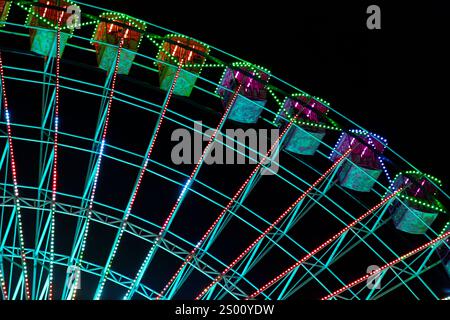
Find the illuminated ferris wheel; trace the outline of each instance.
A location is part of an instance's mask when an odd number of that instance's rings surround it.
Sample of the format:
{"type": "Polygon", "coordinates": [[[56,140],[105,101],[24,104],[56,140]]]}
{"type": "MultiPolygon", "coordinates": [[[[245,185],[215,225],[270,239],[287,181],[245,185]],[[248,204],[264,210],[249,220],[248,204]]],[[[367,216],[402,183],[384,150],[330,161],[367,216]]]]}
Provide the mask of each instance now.
{"type": "Polygon", "coordinates": [[[91,299],[265,299],[269,300],[300,299],[445,299],[450,277],[449,217],[443,204],[450,200],[438,179],[416,169],[387,145],[387,140],[355,124],[322,99],[303,92],[273,75],[270,71],[200,41],[132,17],[81,2],[64,0],[0,1],[0,73],[1,77],[0,162],[1,215],[0,222],[0,279],[2,300],[91,299]],[[176,164],[172,160],[173,131],[180,130],[201,136],[199,151],[191,155],[192,163],[176,164]],[[263,139],[268,147],[263,150],[229,135],[229,129],[262,133],[261,129],[277,132],[275,139],[263,139]],[[224,149],[247,160],[245,165],[208,164],[213,152],[224,149]]]}

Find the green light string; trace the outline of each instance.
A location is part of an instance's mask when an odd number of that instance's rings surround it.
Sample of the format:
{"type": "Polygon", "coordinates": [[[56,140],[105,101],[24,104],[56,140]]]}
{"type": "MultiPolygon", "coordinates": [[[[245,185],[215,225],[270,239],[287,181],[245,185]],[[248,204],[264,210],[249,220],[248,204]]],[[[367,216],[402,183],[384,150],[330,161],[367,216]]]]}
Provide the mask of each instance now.
{"type": "MultiPolygon", "coordinates": [[[[289,114],[288,110],[284,107],[289,98],[287,96],[283,102],[278,98],[272,88],[267,88],[277,103],[280,107],[272,123],[274,124],[277,119],[281,117],[281,113],[285,110],[286,117],[289,121],[293,121],[295,124],[330,130],[337,131],[342,131],[336,123],[331,119],[327,118],[333,125],[333,126],[322,123],[318,123],[302,119],[295,119],[289,114]]],[[[290,95],[293,97],[308,97],[312,98],[321,103],[327,107],[330,106],[328,102],[321,98],[312,96],[308,94],[304,93],[297,93],[290,95]]],[[[327,111],[325,114],[329,113],[327,111]]]]}
{"type": "MultiPolygon", "coordinates": [[[[443,185],[442,181],[435,177],[429,174],[424,173],[412,170],[407,170],[409,171],[405,171],[402,173],[407,174],[418,175],[423,176],[427,178],[438,185],[440,187],[444,186],[443,185]]],[[[400,172],[396,177],[401,174],[400,172]]]]}
{"type": "MultiPolygon", "coordinates": [[[[104,19],[126,20],[132,28],[143,29],[141,33],[154,44],[161,51],[165,53],[173,63],[177,63],[177,59],[163,49],[164,37],[154,35],[150,35],[146,30],[148,23],[142,20],[129,16],[125,14],[111,11],[104,12],[98,17],[84,13],[83,17],[87,17],[91,20],[79,24],[83,27],[96,25],[96,32],[101,22],[105,22],[104,19]],[[155,38],[161,39],[160,44],[155,38]]],[[[222,78],[225,74],[227,66],[248,68],[253,71],[257,70],[257,78],[261,77],[260,72],[264,72],[270,75],[270,71],[268,69],[246,61],[240,61],[229,64],[213,57],[208,57],[216,63],[190,64],[185,64],[186,68],[225,68],[222,78]]],[[[36,10],[33,10],[36,6],[29,2],[6,2],[6,14],[3,14],[4,21],[8,18],[10,11],[10,4],[14,3],[20,8],[28,12],[26,23],[30,23],[32,18],[36,18],[53,28],[57,30],[57,24],[52,23],[47,19],[41,17],[36,10]]],[[[316,123],[301,119],[297,119],[293,122],[298,125],[302,125],[336,131],[342,131],[339,125],[333,120],[328,117],[328,121],[332,124],[316,123]]],[[[443,212],[446,212],[442,205],[443,204],[431,205],[413,198],[402,195],[399,197],[404,197],[408,200],[423,206],[443,212]]],[[[270,95],[272,96],[279,108],[276,118],[280,115],[284,108],[284,104],[274,91],[272,86],[267,86],[270,95]]],[[[165,36],[165,37],[174,36],[193,40],[209,48],[205,43],[181,34],[173,33],[165,36]]],[[[318,97],[312,97],[328,107],[330,103],[318,97]]],[[[439,180],[426,174],[425,176],[441,185],[439,180]]],[[[297,93],[290,96],[300,96],[311,96],[305,93],[297,93]]],[[[66,26],[61,30],[69,30],[72,34],[74,30],[66,26]]],[[[143,39],[143,35],[138,42],[138,49],[143,39]]],[[[64,3],[71,4],[77,4],[69,0],[64,3]]],[[[293,119],[287,114],[288,121],[293,119]]],[[[0,22],[0,27],[5,25],[0,22]]],[[[285,93],[279,93],[283,95],[288,95],[285,93]]]]}

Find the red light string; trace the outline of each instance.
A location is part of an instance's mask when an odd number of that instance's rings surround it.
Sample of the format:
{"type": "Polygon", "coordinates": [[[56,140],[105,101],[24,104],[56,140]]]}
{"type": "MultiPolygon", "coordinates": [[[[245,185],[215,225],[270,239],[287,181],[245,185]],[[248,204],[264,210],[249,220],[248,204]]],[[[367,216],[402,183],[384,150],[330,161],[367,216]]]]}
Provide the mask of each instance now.
{"type": "Polygon", "coordinates": [[[53,161],[52,184],[52,201],[50,215],[51,215],[50,238],[50,253],[49,276],[49,287],[48,296],[49,300],[53,300],[53,289],[54,269],[55,235],[55,215],[56,205],[57,183],[58,152],[59,114],[60,94],[59,96],[60,86],[60,78],[61,40],[61,18],[58,20],[56,60],[55,97],[54,130],[54,157],[53,161]]]}

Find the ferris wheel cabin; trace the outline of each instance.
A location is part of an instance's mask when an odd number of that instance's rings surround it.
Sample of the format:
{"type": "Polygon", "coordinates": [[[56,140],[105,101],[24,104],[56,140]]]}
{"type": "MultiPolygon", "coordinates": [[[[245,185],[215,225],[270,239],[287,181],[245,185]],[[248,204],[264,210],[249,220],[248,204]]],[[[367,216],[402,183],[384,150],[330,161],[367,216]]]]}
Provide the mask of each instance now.
{"type": "Polygon", "coordinates": [[[71,15],[66,9],[74,3],[63,0],[59,1],[55,0],[39,0],[39,6],[32,6],[31,10],[27,18],[27,23],[30,27],[31,51],[43,56],[50,57],[54,57],[56,54],[57,34],[58,26],[60,26],[62,31],[60,37],[60,48],[61,56],[63,52],[68,40],[72,35],[73,30],[67,28],[67,21],[71,15]]]}
{"type": "MultiPolygon", "coordinates": [[[[450,277],[450,238],[447,238],[439,247],[437,251],[439,255],[444,266],[444,268],[448,276],[450,277]]],[[[450,221],[445,229],[444,227],[444,233],[450,231],[450,221]]]]}
{"type": "Polygon", "coordinates": [[[9,1],[0,0],[0,27],[4,26],[4,22],[7,20],[10,8],[11,2],[9,1]]]}
{"type": "Polygon", "coordinates": [[[252,124],[256,123],[267,101],[267,85],[270,77],[268,72],[258,69],[240,64],[233,64],[232,67],[227,67],[221,80],[217,92],[222,98],[222,102],[226,108],[233,98],[234,92],[241,85],[239,94],[232,105],[228,115],[228,119],[241,123],[252,124]]]}
{"type": "Polygon", "coordinates": [[[131,18],[124,14],[112,13],[105,13],[100,16],[101,21],[98,24],[93,37],[92,42],[96,50],[98,67],[108,72],[114,69],[118,55],[119,45],[123,38],[123,43],[120,55],[118,70],[118,74],[124,74],[128,76],[143,37],[142,31],[145,31],[145,24],[136,19],[131,18]]]}
{"type": "Polygon", "coordinates": [[[323,100],[304,94],[296,94],[291,97],[286,99],[280,112],[275,121],[276,125],[283,126],[287,125],[288,121],[293,121],[295,124],[290,128],[282,147],[287,151],[302,155],[314,155],[327,131],[321,125],[323,122],[323,116],[328,112],[328,108],[324,105],[323,100]],[[293,120],[297,115],[297,119],[293,120]]]}
{"type": "Polygon", "coordinates": [[[440,213],[446,213],[444,208],[437,198],[437,191],[436,184],[440,185],[441,182],[432,176],[413,171],[409,171],[399,173],[394,180],[391,187],[393,191],[404,188],[390,207],[392,218],[396,228],[404,232],[414,234],[424,234],[430,227],[440,213]]]}
{"type": "Polygon", "coordinates": [[[165,40],[161,46],[158,55],[158,60],[161,60],[158,64],[160,87],[163,90],[169,91],[175,78],[178,69],[181,63],[182,67],[174,88],[173,94],[189,97],[201,72],[203,66],[206,60],[206,56],[209,52],[209,47],[201,43],[190,38],[179,35],[167,35],[165,40]]]}
{"type": "Polygon", "coordinates": [[[338,173],[339,179],[339,183],[344,187],[355,191],[364,192],[370,192],[382,172],[382,164],[380,156],[385,150],[386,140],[378,136],[365,131],[357,130],[353,130],[349,133],[343,133],[332,153],[330,159],[335,161],[351,147],[351,152],[347,159],[349,161],[344,161],[340,168],[338,173]]]}

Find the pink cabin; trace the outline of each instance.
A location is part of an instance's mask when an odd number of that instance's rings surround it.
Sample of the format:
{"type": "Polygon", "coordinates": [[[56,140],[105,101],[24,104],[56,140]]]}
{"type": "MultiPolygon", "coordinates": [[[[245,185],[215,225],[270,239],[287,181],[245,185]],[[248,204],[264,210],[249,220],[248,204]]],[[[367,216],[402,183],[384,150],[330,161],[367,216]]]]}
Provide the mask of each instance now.
{"type": "Polygon", "coordinates": [[[291,97],[286,99],[280,112],[275,121],[279,126],[284,126],[296,116],[295,123],[290,129],[283,144],[283,149],[301,155],[313,155],[319,147],[327,131],[321,125],[324,121],[324,117],[329,109],[325,104],[318,99],[305,94],[296,94],[291,97]]]}

